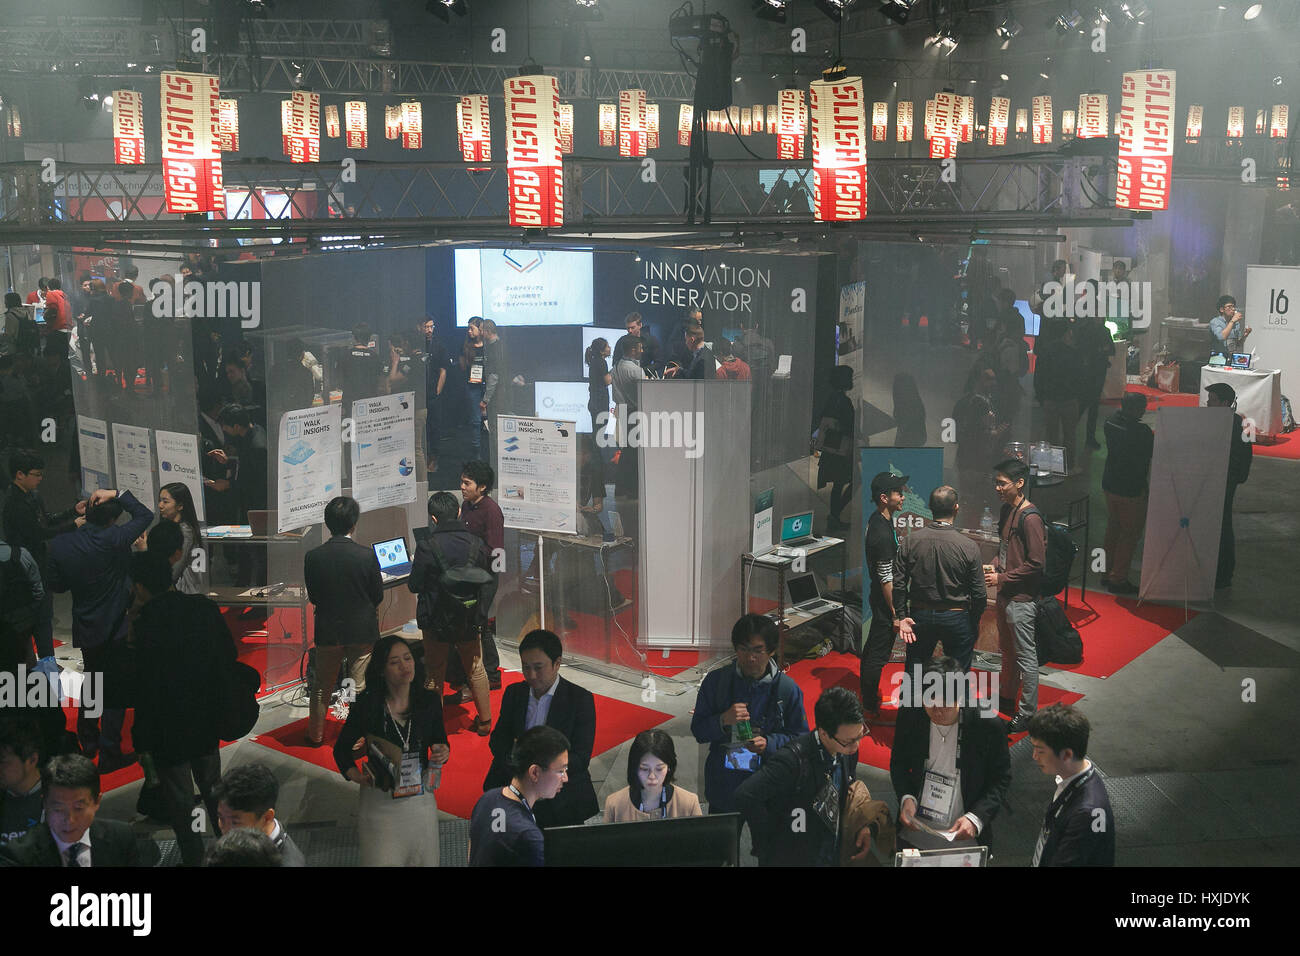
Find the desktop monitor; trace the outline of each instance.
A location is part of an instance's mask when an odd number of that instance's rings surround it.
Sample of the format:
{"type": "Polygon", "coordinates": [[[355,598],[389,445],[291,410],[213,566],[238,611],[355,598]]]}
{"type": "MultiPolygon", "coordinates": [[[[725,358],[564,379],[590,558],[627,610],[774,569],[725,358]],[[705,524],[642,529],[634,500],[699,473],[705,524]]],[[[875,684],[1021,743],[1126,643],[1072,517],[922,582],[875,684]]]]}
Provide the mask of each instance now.
{"type": "Polygon", "coordinates": [[[741,817],[735,813],[636,822],[553,828],[544,830],[546,866],[621,867],[673,866],[734,867],[739,866],[739,840],[741,817]]]}
{"type": "Polygon", "coordinates": [[[780,543],[783,545],[789,542],[806,538],[812,535],[813,525],[813,512],[804,512],[783,518],[781,529],[780,543]]]}

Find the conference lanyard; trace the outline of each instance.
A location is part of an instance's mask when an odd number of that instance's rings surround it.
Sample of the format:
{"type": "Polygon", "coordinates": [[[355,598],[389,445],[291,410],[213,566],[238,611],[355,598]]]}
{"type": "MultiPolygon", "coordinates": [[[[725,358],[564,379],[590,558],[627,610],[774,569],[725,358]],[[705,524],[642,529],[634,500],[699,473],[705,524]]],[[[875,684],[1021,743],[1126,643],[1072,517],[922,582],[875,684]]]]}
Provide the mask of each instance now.
{"type": "Polygon", "coordinates": [[[535,815],[520,791],[512,783],[508,785],[508,789],[517,797],[530,818],[535,824],[535,815]]]}

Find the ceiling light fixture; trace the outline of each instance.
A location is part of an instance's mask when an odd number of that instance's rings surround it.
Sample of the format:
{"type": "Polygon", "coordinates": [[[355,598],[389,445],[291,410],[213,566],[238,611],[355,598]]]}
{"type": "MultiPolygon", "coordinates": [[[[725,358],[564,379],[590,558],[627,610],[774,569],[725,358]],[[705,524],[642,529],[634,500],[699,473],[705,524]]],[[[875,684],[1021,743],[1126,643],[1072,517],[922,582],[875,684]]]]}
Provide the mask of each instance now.
{"type": "Polygon", "coordinates": [[[879,12],[896,23],[902,25],[907,23],[911,10],[920,0],[886,0],[880,5],[879,12]]]}
{"type": "Polygon", "coordinates": [[[1252,3],[1245,11],[1242,18],[1248,21],[1255,19],[1262,13],[1263,7],[1263,3],[1252,3]]]}
{"type": "Polygon", "coordinates": [[[1013,16],[1007,16],[998,25],[995,29],[995,32],[998,37],[1006,40],[1013,39],[1019,35],[1022,31],[1023,27],[1013,16]]]}
{"type": "Polygon", "coordinates": [[[782,24],[786,23],[787,16],[788,0],[753,0],[754,14],[759,19],[782,24]]]}
{"type": "Polygon", "coordinates": [[[1083,18],[1077,9],[1072,8],[1068,13],[1062,13],[1054,18],[1053,23],[1060,34],[1064,35],[1079,28],[1083,22],[1083,18]]]}
{"type": "Polygon", "coordinates": [[[827,17],[833,21],[838,23],[842,20],[845,10],[856,2],[856,0],[814,0],[814,6],[827,17]]]}

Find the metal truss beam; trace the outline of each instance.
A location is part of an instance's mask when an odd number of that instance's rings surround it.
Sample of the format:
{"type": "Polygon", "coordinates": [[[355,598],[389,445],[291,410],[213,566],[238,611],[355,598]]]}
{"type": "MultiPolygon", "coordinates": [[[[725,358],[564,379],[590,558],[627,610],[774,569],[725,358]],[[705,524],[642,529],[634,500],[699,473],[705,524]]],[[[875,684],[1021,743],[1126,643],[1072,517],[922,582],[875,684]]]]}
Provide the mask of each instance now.
{"type": "MultiPolygon", "coordinates": [[[[155,41],[166,49],[173,49],[178,35],[188,40],[194,28],[207,30],[210,43],[215,41],[213,20],[207,19],[166,20],[145,27],[136,20],[117,18],[91,18],[75,17],[59,27],[0,25],[0,49],[28,51],[54,57],[80,57],[98,54],[121,54],[146,47],[152,49],[155,41]]],[[[300,20],[246,19],[239,24],[240,48],[246,45],[250,29],[253,43],[262,53],[292,55],[369,55],[376,38],[389,28],[387,21],[306,19],[300,20]]]]}

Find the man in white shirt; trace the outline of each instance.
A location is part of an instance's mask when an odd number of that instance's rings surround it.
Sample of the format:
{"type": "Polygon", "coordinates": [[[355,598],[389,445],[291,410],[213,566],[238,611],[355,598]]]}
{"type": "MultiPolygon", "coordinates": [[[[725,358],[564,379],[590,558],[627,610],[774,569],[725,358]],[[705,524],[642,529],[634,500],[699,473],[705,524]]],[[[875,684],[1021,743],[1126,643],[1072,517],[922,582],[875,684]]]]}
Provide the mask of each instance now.
{"type": "Polygon", "coordinates": [[[1033,758],[1045,775],[1055,778],[1056,787],[1036,845],[1031,866],[1113,866],[1115,862],[1115,824],[1106,789],[1100,774],[1085,755],[1090,732],[1089,722],[1082,712],[1068,705],[1054,704],[1037,712],[1029,723],[1028,734],[1033,746],[1033,758]]]}

